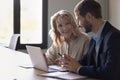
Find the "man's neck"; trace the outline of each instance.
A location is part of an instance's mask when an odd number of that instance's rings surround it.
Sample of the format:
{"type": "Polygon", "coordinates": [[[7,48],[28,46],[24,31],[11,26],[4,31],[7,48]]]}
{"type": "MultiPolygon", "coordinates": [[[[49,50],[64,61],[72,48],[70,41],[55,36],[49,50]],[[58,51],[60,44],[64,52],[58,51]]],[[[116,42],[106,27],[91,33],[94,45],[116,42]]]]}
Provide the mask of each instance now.
{"type": "Polygon", "coordinates": [[[95,33],[96,34],[104,23],[105,22],[101,19],[96,19],[93,23],[92,27],[93,25],[93,31],[92,29],[93,33],[95,33]]]}

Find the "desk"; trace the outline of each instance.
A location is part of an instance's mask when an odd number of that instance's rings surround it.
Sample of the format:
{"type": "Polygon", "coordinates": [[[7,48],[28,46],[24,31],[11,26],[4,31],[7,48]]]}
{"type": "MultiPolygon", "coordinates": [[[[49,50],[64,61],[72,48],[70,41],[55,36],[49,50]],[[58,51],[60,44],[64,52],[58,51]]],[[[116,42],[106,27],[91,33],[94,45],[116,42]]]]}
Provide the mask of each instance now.
{"type": "MultiPolygon", "coordinates": [[[[31,61],[29,55],[22,52],[15,51],[4,47],[0,47],[0,80],[57,80],[59,79],[45,77],[37,76],[37,74],[41,74],[46,72],[44,72],[36,69],[31,68],[29,69],[21,68],[20,65],[23,64],[21,65],[26,64],[31,64],[31,61]]],[[[89,80],[94,80],[92,79],[86,79],[89,80]]]]}

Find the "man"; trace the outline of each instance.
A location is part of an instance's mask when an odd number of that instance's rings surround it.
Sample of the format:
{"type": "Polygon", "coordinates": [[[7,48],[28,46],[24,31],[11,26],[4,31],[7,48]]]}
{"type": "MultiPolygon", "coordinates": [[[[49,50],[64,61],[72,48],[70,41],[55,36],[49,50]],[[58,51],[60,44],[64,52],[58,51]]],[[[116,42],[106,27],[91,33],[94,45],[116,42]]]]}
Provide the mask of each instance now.
{"type": "Polygon", "coordinates": [[[99,3],[93,0],[81,0],[76,6],[74,12],[75,10],[75,15],[79,25],[80,26],[85,28],[86,32],[92,32],[94,33],[91,39],[90,46],[89,44],[89,49],[87,53],[81,61],[77,62],[73,59],[70,57],[66,55],[64,56],[66,57],[61,60],[64,62],[64,67],[68,68],[69,70],[70,71],[78,73],[78,74],[94,78],[98,78],[103,80],[120,80],[120,31],[113,27],[108,21],[104,21],[102,18],[101,13],[101,7],[99,3]]]}

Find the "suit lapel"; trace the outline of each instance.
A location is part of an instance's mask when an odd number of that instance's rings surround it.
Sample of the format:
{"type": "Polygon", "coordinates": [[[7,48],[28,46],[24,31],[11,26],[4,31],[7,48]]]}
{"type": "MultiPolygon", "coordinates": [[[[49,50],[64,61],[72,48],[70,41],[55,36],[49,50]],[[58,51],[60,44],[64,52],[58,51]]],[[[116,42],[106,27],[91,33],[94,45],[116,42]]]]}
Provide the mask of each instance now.
{"type": "MultiPolygon", "coordinates": [[[[101,40],[98,54],[97,59],[97,65],[96,65],[97,67],[100,63],[100,54],[103,53],[103,47],[104,49],[103,41],[104,43],[104,38],[109,31],[110,29],[109,25],[110,26],[112,26],[108,23],[110,22],[106,22],[106,23],[101,34],[101,40]]],[[[92,38],[91,40],[90,43],[89,51],[88,51],[89,53],[88,57],[89,55],[88,63],[93,64],[95,64],[94,55],[94,48],[93,50],[94,46],[92,42],[92,38]],[[91,62],[90,63],[90,61],[91,61],[91,62]]]]}
{"type": "Polygon", "coordinates": [[[103,48],[106,48],[104,44],[106,44],[106,38],[109,38],[107,36],[109,32],[111,29],[111,24],[108,22],[107,21],[103,29],[101,36],[101,41],[98,54],[98,62],[96,63],[98,63],[97,67],[101,62],[99,61],[104,61],[99,59],[103,59],[103,56],[101,55],[104,55],[104,51],[105,49],[103,48]]]}

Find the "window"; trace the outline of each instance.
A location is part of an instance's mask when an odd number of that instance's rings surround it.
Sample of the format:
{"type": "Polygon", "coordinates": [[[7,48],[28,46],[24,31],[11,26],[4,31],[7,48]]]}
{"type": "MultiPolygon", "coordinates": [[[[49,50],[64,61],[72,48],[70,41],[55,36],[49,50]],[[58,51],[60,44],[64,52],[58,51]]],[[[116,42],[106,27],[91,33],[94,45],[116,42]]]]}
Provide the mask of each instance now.
{"type": "Polygon", "coordinates": [[[20,33],[19,45],[18,48],[23,49],[24,49],[26,44],[34,45],[39,46],[42,48],[47,48],[47,17],[47,0],[0,0],[0,12],[1,10],[0,17],[0,46],[8,46],[12,35],[14,34],[12,33],[20,33]]]}
{"type": "Polygon", "coordinates": [[[42,48],[47,48],[47,0],[14,0],[14,30],[15,28],[14,32],[16,33],[20,33],[20,36],[18,48],[21,49],[25,49],[25,45],[27,44],[41,47],[42,48]]]}
{"type": "Polygon", "coordinates": [[[0,0],[0,46],[8,46],[12,35],[13,33],[13,0],[0,0]]]}
{"type": "Polygon", "coordinates": [[[20,42],[22,44],[41,44],[42,42],[42,32],[43,34],[42,29],[42,0],[21,0],[21,6],[20,21],[21,19],[20,24],[21,24],[20,31],[21,35],[20,42]]]}

